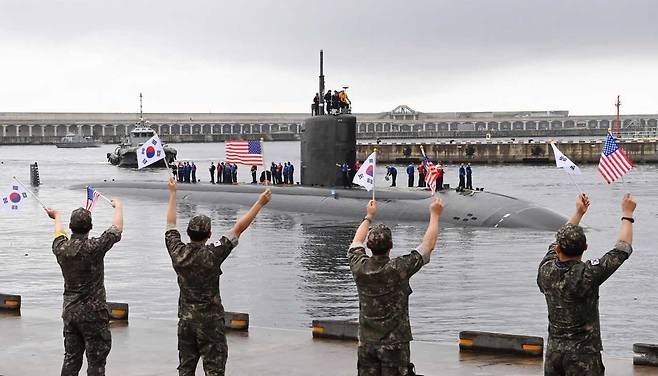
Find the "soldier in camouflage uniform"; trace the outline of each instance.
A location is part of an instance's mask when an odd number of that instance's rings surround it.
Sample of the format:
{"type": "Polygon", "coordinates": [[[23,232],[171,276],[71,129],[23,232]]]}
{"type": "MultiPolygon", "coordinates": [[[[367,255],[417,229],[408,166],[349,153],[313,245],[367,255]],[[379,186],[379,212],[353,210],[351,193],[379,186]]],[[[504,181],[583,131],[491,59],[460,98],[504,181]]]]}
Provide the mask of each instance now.
{"type": "Polygon", "coordinates": [[[614,248],[599,259],[581,262],[582,254],[587,248],[587,241],[583,230],[579,223],[589,207],[589,198],[583,192],[577,199],[576,211],[568,222],[559,229],[556,236],[556,241],[549,246],[549,251],[540,263],[537,280],[540,290],[545,296],[548,308],[549,328],[548,344],[544,364],[544,374],[548,376],[577,376],[586,375],[591,376],[604,375],[605,368],[601,358],[602,347],[598,307],[599,299],[599,286],[615,272],[631,254],[633,214],[636,204],[630,194],[625,195],[622,202],[622,223],[619,238],[614,248]]]}
{"type": "Polygon", "coordinates": [[[373,199],[368,204],[367,213],[357,231],[347,254],[351,271],[357,286],[359,297],[359,339],[357,368],[359,376],[386,376],[411,375],[410,348],[409,344],[412,338],[408,309],[408,299],[412,292],[408,280],[429,261],[438,236],[439,220],[443,207],[442,201],[434,198],[430,206],[430,219],[428,227],[421,244],[408,254],[394,258],[388,257],[393,246],[391,230],[382,224],[369,228],[377,208],[376,203],[373,199]],[[371,257],[366,254],[366,246],[372,251],[371,257]]]}
{"type": "Polygon", "coordinates": [[[219,278],[222,273],[220,267],[238,243],[238,239],[242,232],[247,229],[258,213],[270,201],[271,193],[269,189],[262,193],[255,204],[251,208],[235,225],[218,240],[211,244],[206,244],[211,236],[211,219],[204,215],[196,215],[188,222],[187,233],[192,242],[186,244],[182,242],[180,233],[176,228],[176,181],[173,177],[168,180],[170,193],[167,216],[167,226],[165,234],[165,243],[177,276],[180,291],[178,307],[178,339],[179,361],[178,371],[180,376],[194,376],[199,358],[203,358],[203,368],[207,376],[223,376],[228,355],[227,341],[224,332],[224,309],[221,302],[219,287],[219,278]]]}
{"type": "Polygon", "coordinates": [[[83,354],[86,352],[88,366],[87,375],[100,376],[105,375],[106,360],[111,348],[111,335],[109,329],[109,315],[106,302],[106,292],[104,286],[104,256],[121,238],[123,226],[122,203],[115,198],[111,203],[115,209],[113,225],[97,238],[89,238],[89,233],[92,228],[92,217],[88,210],[81,208],[74,210],[71,215],[69,227],[73,234],[69,239],[62,225],[59,212],[50,208],[46,210],[50,218],[55,219],[55,237],[52,247],[54,253],[61,268],[64,280],[63,311],[65,356],[61,372],[61,376],[78,375],[83,363],[83,354]]]}

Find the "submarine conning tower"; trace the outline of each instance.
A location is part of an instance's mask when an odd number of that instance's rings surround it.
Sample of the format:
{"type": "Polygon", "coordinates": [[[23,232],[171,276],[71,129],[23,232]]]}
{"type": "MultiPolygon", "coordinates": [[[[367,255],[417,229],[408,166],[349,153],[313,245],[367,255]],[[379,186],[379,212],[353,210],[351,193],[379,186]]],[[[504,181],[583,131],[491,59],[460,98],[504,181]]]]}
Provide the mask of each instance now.
{"type": "Polygon", "coordinates": [[[356,160],[356,116],[348,114],[343,115],[321,115],[308,118],[303,121],[301,132],[301,184],[308,186],[318,186],[329,187],[342,185],[342,175],[340,169],[337,165],[347,162],[352,174],[356,160]]]}

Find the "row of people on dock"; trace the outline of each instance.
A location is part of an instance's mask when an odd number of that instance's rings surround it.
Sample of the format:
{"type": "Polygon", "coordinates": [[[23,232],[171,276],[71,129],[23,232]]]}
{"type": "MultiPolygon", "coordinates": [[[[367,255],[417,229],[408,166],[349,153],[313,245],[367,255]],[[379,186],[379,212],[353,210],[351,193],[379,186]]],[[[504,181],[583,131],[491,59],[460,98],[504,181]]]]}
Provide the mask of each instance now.
{"type": "MultiPolygon", "coordinates": [[[[540,263],[537,273],[537,284],[546,301],[549,321],[548,340],[544,363],[545,375],[604,375],[604,368],[601,357],[602,346],[599,316],[599,287],[631,256],[635,202],[630,194],[624,195],[621,205],[621,227],[618,239],[613,249],[600,258],[583,263],[582,256],[587,248],[587,239],[580,223],[590,206],[590,200],[584,192],[577,196],[575,212],[559,230],[540,263]]],[[[389,257],[393,244],[391,229],[385,225],[373,223],[377,212],[377,202],[372,200],[368,202],[364,216],[347,251],[348,264],[357,288],[359,307],[358,375],[415,375],[411,361],[410,344],[412,337],[409,315],[410,278],[430,262],[439,233],[439,222],[444,206],[441,199],[433,198],[429,206],[429,222],[422,240],[411,252],[395,258],[389,257]]],[[[186,227],[190,243],[184,243],[177,227],[176,199],[177,181],[172,177],[168,181],[169,196],[164,233],[165,246],[172,262],[180,290],[178,305],[178,328],[179,376],[194,376],[199,359],[203,359],[205,375],[224,375],[228,352],[219,285],[222,264],[238,244],[238,239],[273,196],[269,189],[265,190],[246,213],[216,241],[209,243],[212,233],[211,219],[203,214],[193,216],[186,227]]],[[[65,353],[61,375],[78,375],[86,351],[89,375],[104,375],[106,360],[111,348],[111,337],[104,284],[104,255],[122,238],[123,216],[121,201],[112,199],[115,212],[112,225],[99,238],[89,238],[92,222],[91,212],[81,208],[72,211],[69,227],[72,232],[70,239],[62,224],[59,212],[50,208],[45,211],[55,222],[55,233],[52,248],[64,276],[63,330],[65,353]]]]}
{"type": "Polygon", "coordinates": [[[345,90],[333,90],[335,91],[329,90],[323,96],[325,107],[320,106],[321,98],[319,93],[316,93],[313,100],[312,111],[313,116],[325,114],[325,109],[327,114],[344,114],[351,113],[351,102],[345,90]]]}
{"type": "Polygon", "coordinates": [[[196,175],[197,167],[193,162],[179,162],[175,165],[171,166],[173,176],[175,176],[179,182],[188,183],[196,183],[197,179],[196,175]]]}

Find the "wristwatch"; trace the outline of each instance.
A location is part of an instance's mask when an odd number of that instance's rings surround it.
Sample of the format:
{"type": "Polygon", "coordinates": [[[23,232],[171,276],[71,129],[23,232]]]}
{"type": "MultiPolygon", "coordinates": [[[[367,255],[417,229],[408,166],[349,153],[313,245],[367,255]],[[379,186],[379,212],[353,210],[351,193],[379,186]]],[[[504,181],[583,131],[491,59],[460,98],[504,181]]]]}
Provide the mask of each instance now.
{"type": "Polygon", "coordinates": [[[364,217],[362,221],[369,221],[367,222],[372,223],[372,220],[366,216],[367,217],[364,217]]]}
{"type": "Polygon", "coordinates": [[[630,223],[634,223],[634,218],[630,217],[622,217],[621,220],[626,220],[630,222],[630,223]]]}

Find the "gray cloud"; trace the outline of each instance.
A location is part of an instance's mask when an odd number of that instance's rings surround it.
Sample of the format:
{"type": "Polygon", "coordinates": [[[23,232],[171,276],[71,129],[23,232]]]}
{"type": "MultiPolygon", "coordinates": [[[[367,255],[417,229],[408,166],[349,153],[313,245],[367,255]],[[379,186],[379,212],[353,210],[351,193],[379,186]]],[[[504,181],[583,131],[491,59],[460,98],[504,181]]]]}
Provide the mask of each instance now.
{"type": "MultiPolygon", "coordinates": [[[[0,45],[20,46],[34,52],[55,50],[59,55],[84,56],[85,51],[93,50],[102,59],[134,60],[135,70],[125,75],[148,74],[149,68],[140,67],[146,59],[162,67],[175,70],[187,64],[207,66],[228,64],[252,70],[253,82],[244,82],[244,86],[255,87],[261,82],[281,88],[282,82],[264,77],[278,74],[282,70],[299,74],[291,83],[308,79],[310,89],[314,86],[311,76],[317,75],[317,51],[323,47],[327,53],[327,76],[357,82],[362,77],[381,79],[385,90],[408,89],[407,85],[414,85],[420,93],[430,89],[422,86],[448,82],[457,77],[529,64],[556,61],[566,65],[571,61],[604,61],[618,58],[630,61],[655,61],[658,32],[655,22],[658,11],[658,2],[648,0],[606,1],[527,0],[475,1],[304,1],[300,0],[204,1],[74,1],[0,0],[0,45]]],[[[42,64],[47,67],[51,62],[44,60],[42,64]]],[[[409,98],[417,93],[406,93],[409,98]]]]}

